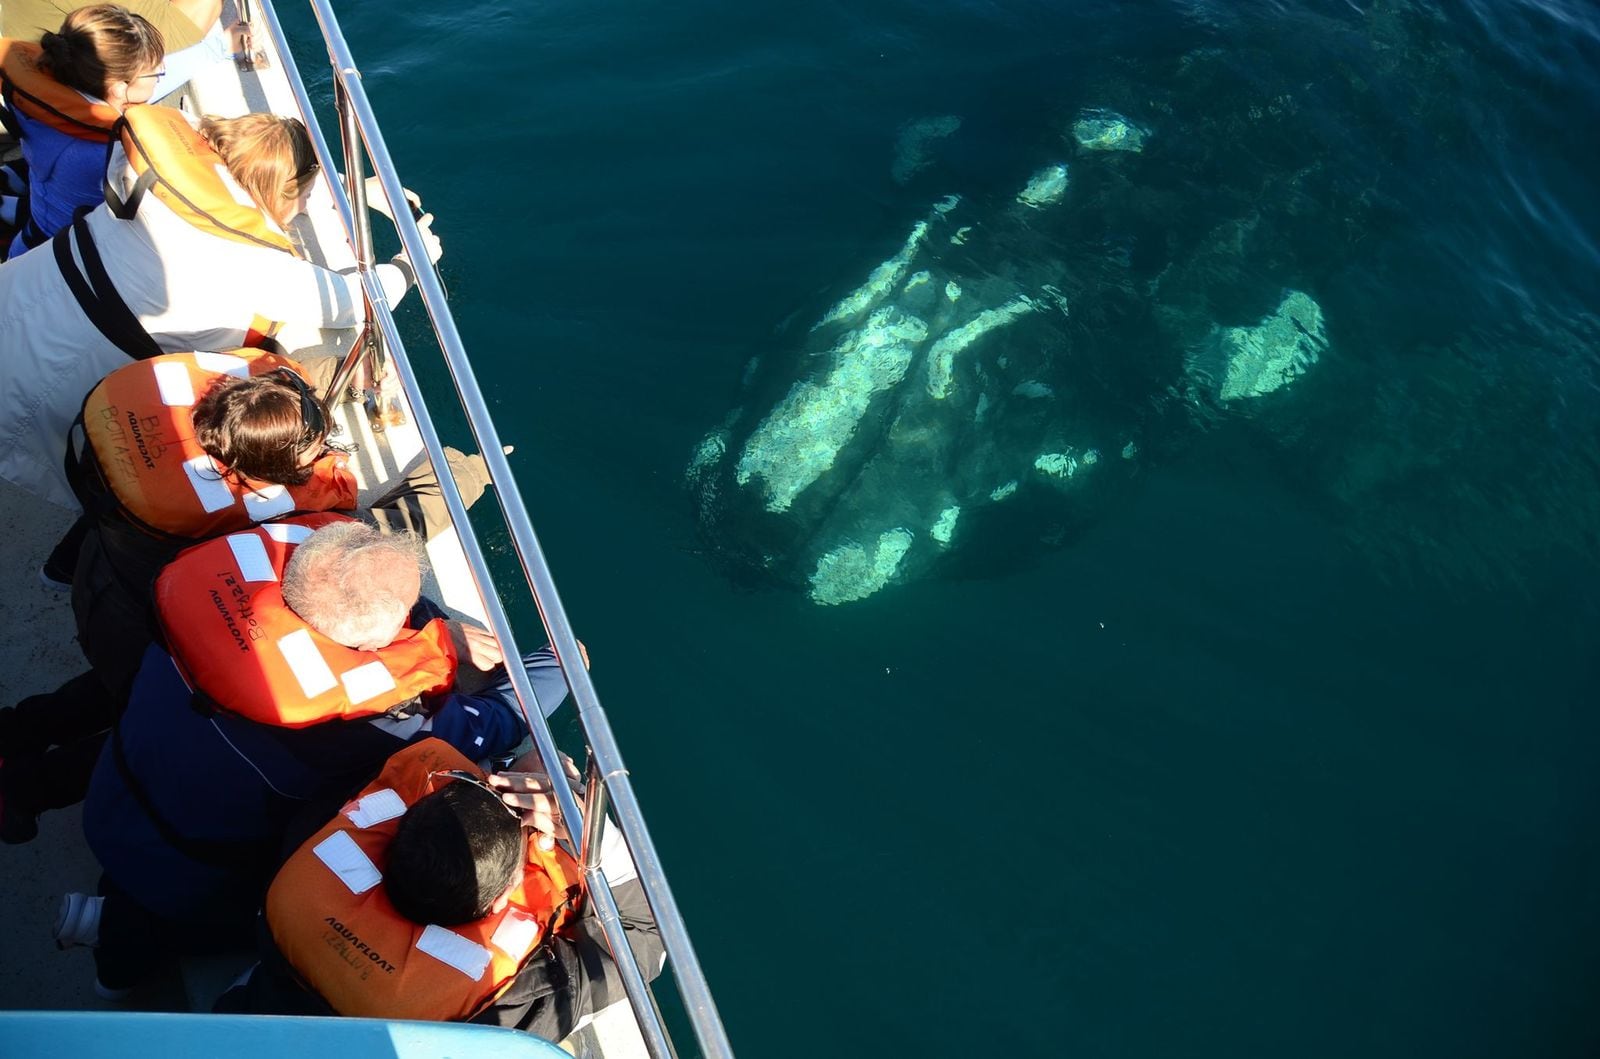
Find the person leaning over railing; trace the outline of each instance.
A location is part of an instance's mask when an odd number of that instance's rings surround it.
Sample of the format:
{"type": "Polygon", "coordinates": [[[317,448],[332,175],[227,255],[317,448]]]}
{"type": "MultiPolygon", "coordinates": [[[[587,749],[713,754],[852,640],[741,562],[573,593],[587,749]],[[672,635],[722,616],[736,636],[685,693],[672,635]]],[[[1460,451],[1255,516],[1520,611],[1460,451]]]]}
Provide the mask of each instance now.
{"type": "MultiPolygon", "coordinates": [[[[308,134],[299,120],[271,115],[206,120],[198,129],[179,110],[141,105],[127,108],[108,172],[107,203],[77,219],[44,249],[0,264],[0,438],[0,477],[61,506],[77,506],[60,467],[60,446],[85,392],[118,366],[167,351],[231,349],[258,343],[285,322],[332,328],[354,327],[364,311],[360,276],[334,272],[300,258],[283,228],[303,209],[318,171],[308,134]]],[[[376,271],[391,303],[403,295],[414,273],[403,253],[376,271]]],[[[424,238],[435,260],[440,248],[424,222],[424,238]]]]}
{"type": "MultiPolygon", "coordinates": [[[[85,512],[45,565],[45,578],[70,582],[79,643],[92,668],[48,693],[31,695],[0,711],[0,843],[25,843],[37,834],[37,815],[81,802],[105,733],[121,711],[148,646],[156,636],[150,617],[150,587],[157,574],[182,549],[202,539],[295,512],[356,510],[358,489],[343,452],[327,446],[330,416],[295,360],[253,349],[229,353],[170,354],[126,365],[90,391],[67,448],[68,476],[85,512]]],[[[390,532],[419,532],[425,540],[450,525],[432,466],[424,458],[362,515],[390,532]]],[[[445,450],[468,506],[480,496],[488,480],[481,459],[445,450]]]]}
{"type": "MultiPolygon", "coordinates": [[[[268,892],[261,927],[262,961],[243,983],[219,1000],[216,1011],[468,1021],[518,1028],[558,1042],[570,1034],[583,1016],[625,997],[601,929],[586,900],[580,868],[557,840],[564,837],[537,753],[530,753],[500,776],[485,777],[471,762],[437,740],[424,740],[393,755],[380,774],[304,843],[280,869],[268,892]]],[[[637,961],[647,980],[660,973],[663,949],[640,884],[615,827],[607,830],[601,860],[637,961]]]]}
{"type": "MultiPolygon", "coordinates": [[[[95,771],[84,810],[84,832],[103,869],[99,897],[68,894],[55,929],[60,945],[93,944],[102,995],[132,988],[174,953],[230,947],[248,941],[251,920],[278,860],[286,821],[303,805],[352,788],[405,743],[431,735],[476,758],[506,754],[527,735],[496,640],[482,629],[446,622],[432,602],[420,599],[419,550],[415,543],[332,513],[289,518],[206,542],[181,554],[158,578],[155,605],[168,650],[152,646],[95,771]],[[464,656],[490,675],[485,689],[463,688],[456,661],[464,656]]],[[[545,714],[566,697],[565,680],[547,648],[521,659],[545,714]]]]}
{"type": "Polygon", "coordinates": [[[19,142],[27,176],[26,193],[8,220],[19,228],[4,255],[11,258],[43,243],[69,224],[79,208],[92,208],[102,202],[106,152],[113,126],[128,105],[148,102],[162,66],[164,47],[160,33],[147,20],[118,6],[103,4],[74,10],[55,32],[45,32],[40,43],[0,38],[0,91],[6,108],[0,115],[19,142]]]}

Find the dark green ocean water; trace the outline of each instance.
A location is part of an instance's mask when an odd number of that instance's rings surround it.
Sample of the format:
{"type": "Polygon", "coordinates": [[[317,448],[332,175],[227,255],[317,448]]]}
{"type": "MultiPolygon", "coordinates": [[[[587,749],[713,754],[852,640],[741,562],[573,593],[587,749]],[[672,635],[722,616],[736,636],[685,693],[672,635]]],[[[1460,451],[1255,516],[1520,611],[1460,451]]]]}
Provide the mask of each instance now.
{"type": "Polygon", "coordinates": [[[385,4],[356,0],[339,9],[404,177],[437,215],[453,305],[619,737],[735,1046],[743,1055],[1586,1056],[1600,1052],[1600,770],[1600,391],[1600,194],[1600,13],[1591,1],[988,3],[385,4]],[[769,402],[812,367],[799,352],[806,325],[898,248],[910,224],[947,192],[995,218],[1033,170],[1059,156],[1074,166],[1062,227],[1039,225],[997,273],[1049,254],[1075,282],[1068,355],[1048,381],[1086,416],[1138,434],[1142,452],[1094,492],[1035,491],[961,539],[946,562],[861,602],[829,608],[727,556],[749,525],[704,525],[683,479],[694,446],[741,402],[746,363],[759,354],[769,402]],[[1185,388],[1184,351],[1161,306],[1249,325],[1288,287],[1311,292],[1326,314],[1329,348],[1309,372],[1266,400],[1223,406],[1185,388]],[[1110,160],[1075,155],[1062,130],[1086,107],[1113,107],[1151,131],[1143,154],[1110,160]],[[908,121],[960,116],[923,171],[895,181],[896,138],[908,121]]]}

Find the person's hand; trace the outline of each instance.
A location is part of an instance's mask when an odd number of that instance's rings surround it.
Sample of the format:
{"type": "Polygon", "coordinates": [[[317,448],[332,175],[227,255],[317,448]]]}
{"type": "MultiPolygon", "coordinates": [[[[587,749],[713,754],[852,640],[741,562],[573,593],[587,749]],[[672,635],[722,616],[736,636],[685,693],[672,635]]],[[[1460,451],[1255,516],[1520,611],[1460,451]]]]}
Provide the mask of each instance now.
{"type": "MultiPolygon", "coordinates": [[[[552,850],[558,838],[568,837],[550,779],[536,749],[520,757],[508,770],[491,775],[488,779],[489,787],[502,793],[502,800],[522,813],[524,825],[537,832],[539,846],[546,851],[552,850]]],[[[576,763],[567,755],[561,754],[562,766],[575,795],[581,799],[585,792],[576,763]]]]}
{"type": "MultiPolygon", "coordinates": [[[[393,221],[395,219],[380,178],[375,175],[365,179],[365,189],[368,206],[393,221]]],[[[414,216],[419,216],[421,209],[421,198],[409,188],[402,188],[406,201],[414,216]]]]}
{"type": "Polygon", "coordinates": [[[442,245],[438,237],[432,232],[431,225],[435,216],[431,213],[426,213],[416,220],[430,262],[435,264],[442,258],[442,245]]]}
{"type": "Polygon", "coordinates": [[[504,662],[504,655],[499,643],[492,633],[480,627],[451,620],[448,625],[459,658],[468,658],[477,669],[487,671],[504,662]]]}

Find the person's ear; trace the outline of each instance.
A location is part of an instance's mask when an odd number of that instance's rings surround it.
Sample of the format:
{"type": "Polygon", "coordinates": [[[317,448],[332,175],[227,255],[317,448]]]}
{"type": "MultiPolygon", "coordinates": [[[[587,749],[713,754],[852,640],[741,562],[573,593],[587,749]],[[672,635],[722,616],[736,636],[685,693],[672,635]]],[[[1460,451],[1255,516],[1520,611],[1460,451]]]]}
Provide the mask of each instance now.
{"type": "Polygon", "coordinates": [[[119,110],[128,105],[128,92],[130,85],[127,81],[120,80],[109,82],[106,89],[106,102],[119,110]]]}
{"type": "Polygon", "coordinates": [[[504,911],[509,905],[512,893],[515,888],[515,885],[500,896],[492,905],[490,911],[491,914],[497,914],[504,911]]]}

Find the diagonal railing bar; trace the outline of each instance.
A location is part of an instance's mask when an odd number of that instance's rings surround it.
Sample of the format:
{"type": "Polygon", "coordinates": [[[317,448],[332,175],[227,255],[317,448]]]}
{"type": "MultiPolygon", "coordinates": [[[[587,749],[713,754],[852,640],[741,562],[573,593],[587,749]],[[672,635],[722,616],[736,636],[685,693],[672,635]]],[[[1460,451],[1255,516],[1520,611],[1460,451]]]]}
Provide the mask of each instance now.
{"type": "MultiPolygon", "coordinates": [[[[355,129],[389,202],[401,244],[415,267],[420,293],[461,404],[496,489],[525,580],[572,693],[590,753],[590,811],[611,806],[654,915],[690,1021],[703,1055],[732,1057],[732,1050],[650,835],[608,719],[582,659],[582,655],[455,324],[438,274],[426,264],[426,248],[361,82],[360,74],[328,0],[310,0],[329,54],[336,89],[355,129]]],[[[506,667],[536,745],[548,768],[557,802],[582,857],[596,911],[648,1047],[658,1058],[671,1055],[671,1044],[648,987],[628,946],[614,899],[598,859],[604,817],[583,817],[560,763],[556,745],[521,665],[506,667]],[[592,835],[583,824],[596,821],[592,835]]],[[[361,278],[366,298],[431,460],[444,467],[443,448],[376,272],[364,267],[361,278]]],[[[508,617],[452,475],[439,474],[441,490],[476,582],[488,623],[513,663],[520,657],[508,617]]],[[[258,0],[259,14],[275,44],[325,172],[337,172],[333,157],[270,0],[258,0]]],[[[362,186],[329,181],[347,235],[354,243],[367,208],[362,186]]]]}

